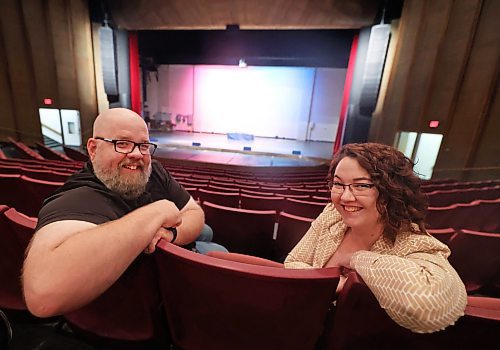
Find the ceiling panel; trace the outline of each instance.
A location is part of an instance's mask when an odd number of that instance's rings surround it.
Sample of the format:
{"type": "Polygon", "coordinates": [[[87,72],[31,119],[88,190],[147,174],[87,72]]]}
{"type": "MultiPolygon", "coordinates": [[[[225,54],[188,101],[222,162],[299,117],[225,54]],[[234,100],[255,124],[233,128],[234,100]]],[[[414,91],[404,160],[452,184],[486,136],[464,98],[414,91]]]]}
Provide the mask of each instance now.
{"type": "Polygon", "coordinates": [[[120,28],[128,30],[187,29],[225,29],[227,25],[236,24],[242,29],[356,29],[373,24],[383,0],[231,0],[107,0],[106,4],[111,14],[113,22],[120,28]]]}

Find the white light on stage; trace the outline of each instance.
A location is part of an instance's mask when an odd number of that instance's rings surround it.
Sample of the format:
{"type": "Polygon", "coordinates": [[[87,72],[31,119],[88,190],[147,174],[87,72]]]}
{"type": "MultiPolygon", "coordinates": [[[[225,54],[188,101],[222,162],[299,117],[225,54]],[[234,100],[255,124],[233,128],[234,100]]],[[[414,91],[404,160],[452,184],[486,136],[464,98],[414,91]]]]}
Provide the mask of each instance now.
{"type": "Polygon", "coordinates": [[[247,63],[246,62],[242,57],[239,61],[238,67],[239,66],[241,68],[245,68],[247,67],[247,63]]]}

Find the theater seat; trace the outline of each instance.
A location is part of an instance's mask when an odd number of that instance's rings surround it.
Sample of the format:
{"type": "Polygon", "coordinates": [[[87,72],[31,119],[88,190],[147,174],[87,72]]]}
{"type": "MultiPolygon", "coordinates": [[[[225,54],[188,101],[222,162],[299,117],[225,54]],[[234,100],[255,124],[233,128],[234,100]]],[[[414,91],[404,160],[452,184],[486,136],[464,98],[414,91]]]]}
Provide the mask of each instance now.
{"type": "Polygon", "coordinates": [[[199,188],[198,193],[199,199],[201,203],[207,201],[221,205],[235,208],[239,208],[239,192],[225,192],[215,191],[203,188],[199,188]]]}
{"type": "Polygon", "coordinates": [[[58,188],[63,185],[63,182],[55,182],[35,179],[24,175],[21,178],[21,185],[23,189],[24,193],[23,202],[24,200],[23,206],[20,210],[27,215],[35,217],[38,213],[42,206],[43,201],[58,188]]]}
{"type": "Polygon", "coordinates": [[[331,305],[339,278],[339,268],[303,270],[291,270],[224,260],[194,253],[161,240],[154,255],[156,259],[164,308],[169,322],[172,339],[175,346],[181,349],[219,350],[224,349],[253,350],[283,349],[292,350],[313,350],[322,330],[327,311],[331,305]]]}
{"type": "Polygon", "coordinates": [[[276,218],[276,211],[270,210],[264,211],[233,208],[219,205],[206,201],[202,205],[205,215],[206,222],[214,231],[213,241],[222,245],[232,252],[256,256],[268,259],[272,258],[273,235],[276,218]]]}
{"type": "Polygon", "coordinates": [[[310,218],[314,219],[322,212],[326,205],[326,203],[321,203],[310,201],[291,198],[287,198],[284,209],[286,212],[291,214],[310,218]]]}
{"type": "Polygon", "coordinates": [[[441,229],[428,229],[427,232],[437,239],[443,243],[448,245],[449,242],[451,238],[456,232],[456,230],[452,228],[443,228],[441,229]]]}
{"type": "Polygon", "coordinates": [[[278,227],[275,244],[274,255],[274,260],[281,262],[283,262],[288,254],[297,244],[308,230],[313,219],[291,214],[284,212],[280,212],[278,220],[278,227]]]}
{"type": "Polygon", "coordinates": [[[463,229],[457,232],[449,241],[449,245],[451,252],[449,260],[458,273],[460,277],[464,282],[468,294],[473,293],[480,292],[483,287],[489,284],[493,283],[500,270],[500,234],[496,233],[488,233],[463,229]]]}
{"type": "Polygon", "coordinates": [[[209,251],[206,255],[216,258],[221,259],[249,264],[263,266],[276,267],[280,268],[284,268],[284,264],[270,260],[262,258],[244,254],[234,253],[219,251],[209,251]]]}
{"type": "Polygon", "coordinates": [[[278,212],[282,211],[285,203],[285,198],[281,196],[258,196],[241,193],[240,196],[241,204],[241,208],[255,210],[275,210],[278,212]]]}
{"type": "Polygon", "coordinates": [[[98,344],[104,349],[111,347],[115,349],[146,349],[162,343],[167,339],[167,326],[163,321],[161,306],[161,299],[158,287],[158,282],[153,255],[140,254],[128,268],[110,288],[90,303],[79,309],[62,315],[69,326],[77,336],[94,344],[98,344]]]}
{"type": "MultiPolygon", "coordinates": [[[[6,206],[0,206],[0,247],[2,247],[2,251],[0,255],[0,307],[15,310],[26,310],[27,308],[24,301],[21,284],[21,274],[25,251],[28,244],[29,240],[23,242],[17,238],[13,228],[18,225],[23,226],[27,223],[22,223],[24,216],[18,221],[20,214],[13,208],[9,208],[6,206]]],[[[32,236],[36,222],[32,221],[28,226],[23,227],[19,227],[20,230],[25,229],[31,231],[32,236]]]]}
{"type": "Polygon", "coordinates": [[[330,313],[325,326],[325,331],[316,350],[384,349],[412,349],[416,350],[461,349],[493,349],[498,342],[498,332],[500,325],[500,299],[469,296],[464,316],[458,319],[455,323],[438,332],[423,334],[414,333],[396,324],[380,306],[371,291],[357,273],[352,272],[347,275],[347,280],[337,300],[335,311],[330,313]]]}

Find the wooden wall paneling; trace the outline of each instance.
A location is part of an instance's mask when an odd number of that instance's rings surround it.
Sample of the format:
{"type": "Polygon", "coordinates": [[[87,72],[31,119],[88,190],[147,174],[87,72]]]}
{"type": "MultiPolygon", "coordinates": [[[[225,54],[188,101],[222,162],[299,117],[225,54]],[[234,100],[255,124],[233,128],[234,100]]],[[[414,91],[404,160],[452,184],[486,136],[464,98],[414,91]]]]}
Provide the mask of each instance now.
{"type": "MultiPolygon", "coordinates": [[[[500,147],[500,142],[498,142],[498,134],[495,138],[490,128],[499,125],[500,114],[498,112],[498,105],[496,104],[498,97],[498,89],[500,70],[500,34],[498,28],[498,14],[500,14],[500,3],[497,1],[489,1],[485,2],[484,11],[488,12],[487,17],[484,19],[483,26],[479,28],[478,35],[487,37],[481,39],[481,42],[488,47],[492,57],[491,62],[493,67],[493,73],[491,76],[490,83],[482,109],[479,118],[478,132],[474,136],[473,145],[469,151],[466,165],[469,167],[475,167],[481,164],[486,167],[491,166],[496,167],[495,174],[500,176],[500,159],[499,155],[500,147]],[[481,153],[489,149],[498,151],[497,152],[488,152],[484,154],[481,153]],[[483,162],[478,162],[479,157],[483,162]]],[[[498,133],[499,128],[494,129],[498,133]]]]}
{"type": "Polygon", "coordinates": [[[406,96],[407,82],[409,74],[410,68],[413,63],[414,52],[416,48],[417,33],[421,22],[424,5],[424,1],[407,0],[404,4],[400,21],[399,38],[392,70],[387,89],[387,93],[381,113],[382,125],[380,133],[375,141],[393,145],[395,134],[400,129],[399,125],[404,116],[402,114],[406,96]]]}
{"type": "Polygon", "coordinates": [[[48,108],[57,108],[59,101],[56,68],[53,46],[47,21],[46,9],[43,2],[39,1],[22,0],[22,8],[27,37],[27,44],[30,50],[34,71],[34,77],[37,107],[46,107],[43,103],[43,98],[52,98],[53,104],[48,108]]]}
{"type": "Polygon", "coordinates": [[[172,0],[168,1],[160,0],[131,0],[125,1],[111,0],[106,2],[111,10],[114,22],[121,28],[129,30],[154,29],[225,29],[227,24],[239,24],[241,29],[326,29],[359,28],[371,25],[376,15],[380,2],[371,0],[331,0],[327,1],[267,0],[172,0]]]}
{"type": "Polygon", "coordinates": [[[48,0],[48,10],[51,36],[53,38],[54,52],[56,64],[56,70],[59,92],[60,101],[59,108],[75,109],[79,109],[79,97],[77,83],[75,61],[73,53],[72,32],[71,19],[67,1],[61,0],[48,0]]]}
{"type": "Polygon", "coordinates": [[[8,137],[17,138],[18,136],[16,132],[15,116],[13,104],[13,99],[10,78],[8,72],[9,70],[3,38],[4,34],[3,27],[0,26],[0,140],[6,140],[8,137]]]}
{"type": "Polygon", "coordinates": [[[27,39],[21,6],[20,2],[13,0],[6,0],[2,2],[0,14],[1,30],[3,34],[4,51],[6,59],[11,91],[13,109],[14,113],[15,128],[19,139],[27,144],[31,145],[42,140],[41,139],[40,123],[37,111],[33,65],[29,48],[27,44],[27,39]]]}
{"type": "Polygon", "coordinates": [[[452,112],[463,80],[466,65],[475,30],[481,7],[482,0],[458,0],[453,3],[447,28],[444,39],[440,46],[439,53],[435,63],[434,76],[430,85],[429,90],[428,101],[424,107],[424,116],[428,116],[430,120],[440,120],[440,125],[438,129],[430,129],[425,122],[421,129],[422,132],[436,132],[444,134],[448,130],[452,112]]]}
{"type": "Polygon", "coordinates": [[[500,31],[498,31],[498,17],[500,2],[493,0],[484,0],[466,69],[464,78],[453,114],[450,126],[446,136],[443,140],[443,146],[436,163],[435,169],[442,172],[448,169],[454,169],[455,174],[462,175],[461,171],[455,169],[463,169],[471,166],[474,162],[474,157],[480,157],[476,150],[484,128],[487,124],[489,100],[493,98],[498,77],[498,63],[500,51],[500,31]]]}
{"type": "Polygon", "coordinates": [[[92,33],[88,10],[87,2],[83,0],[70,0],[70,7],[71,29],[72,36],[74,59],[75,64],[78,69],[76,69],[76,79],[78,94],[79,106],[81,123],[82,141],[84,144],[88,138],[92,136],[92,131],[93,123],[97,114],[97,97],[95,73],[95,69],[93,60],[92,33]]]}
{"type": "Polygon", "coordinates": [[[499,63],[497,61],[497,73],[495,91],[490,106],[482,133],[477,146],[477,154],[473,161],[472,167],[477,168],[488,168],[482,171],[487,171],[487,178],[498,179],[500,178],[500,145],[498,133],[500,129],[500,89],[498,75],[499,68],[498,70],[499,63]]]}
{"type": "Polygon", "coordinates": [[[420,131],[425,122],[429,117],[425,115],[425,107],[431,93],[430,86],[434,78],[435,68],[435,63],[447,29],[452,2],[451,0],[439,1],[425,0],[424,7],[416,41],[416,47],[408,77],[405,94],[406,96],[402,111],[403,118],[401,120],[400,129],[405,130],[420,131]]]}

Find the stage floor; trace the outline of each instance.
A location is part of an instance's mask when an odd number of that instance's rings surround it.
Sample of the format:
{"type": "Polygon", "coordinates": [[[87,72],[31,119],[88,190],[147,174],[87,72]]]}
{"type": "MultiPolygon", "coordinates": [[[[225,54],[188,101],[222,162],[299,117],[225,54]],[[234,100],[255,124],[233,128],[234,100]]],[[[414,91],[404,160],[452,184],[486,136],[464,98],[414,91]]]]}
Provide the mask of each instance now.
{"type": "Polygon", "coordinates": [[[194,133],[177,131],[169,132],[161,132],[151,131],[150,136],[151,141],[159,145],[154,155],[162,158],[181,159],[221,164],[270,167],[291,166],[315,166],[329,163],[333,150],[333,142],[303,141],[257,137],[252,140],[229,140],[226,134],[194,133]],[[251,149],[244,150],[244,146],[251,149]],[[294,151],[301,154],[293,154],[294,151]]]}

